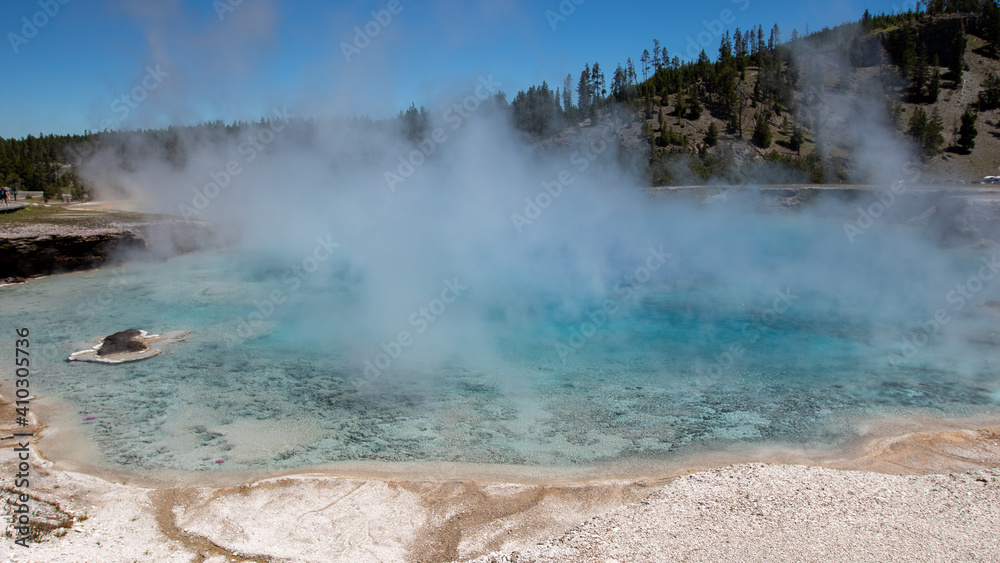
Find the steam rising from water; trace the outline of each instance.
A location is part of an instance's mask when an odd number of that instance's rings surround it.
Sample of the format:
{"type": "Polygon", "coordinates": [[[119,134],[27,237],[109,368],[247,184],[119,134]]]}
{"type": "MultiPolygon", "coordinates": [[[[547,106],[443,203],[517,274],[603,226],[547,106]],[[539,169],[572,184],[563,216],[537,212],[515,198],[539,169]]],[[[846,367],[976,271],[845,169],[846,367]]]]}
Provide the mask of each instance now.
{"type": "MultiPolygon", "coordinates": [[[[957,282],[968,277],[968,261],[938,248],[937,241],[897,222],[900,214],[917,213],[894,194],[886,212],[858,234],[845,235],[845,224],[858,225],[859,211],[878,201],[876,193],[860,193],[852,204],[821,198],[800,212],[759,213],[759,199],[734,193],[709,205],[686,196],[649,196],[618,143],[639,125],[620,118],[570,134],[567,146],[557,149],[535,148],[517,136],[498,113],[485,106],[456,125],[440,118],[430,124],[423,148],[389,125],[354,121],[315,124],[278,118],[233,137],[182,139],[187,161],[181,167],[153,154],[125,173],[99,154],[85,169],[92,181],[118,186],[153,203],[151,209],[211,221],[224,239],[235,240],[246,279],[272,280],[263,294],[249,296],[245,318],[234,319],[233,339],[249,339],[270,335],[313,346],[350,343],[355,366],[366,366],[405,330],[414,341],[391,368],[413,361],[445,362],[458,352],[468,357],[493,357],[502,332],[542,322],[577,326],[605,302],[630,294],[612,318],[642,304],[642,295],[692,286],[724,287],[734,307],[768,302],[776,291],[790,291],[811,301],[809,308],[826,315],[863,315],[873,323],[897,323],[919,311],[935,311],[957,282]],[[634,279],[653,252],[659,262],[647,279],[634,279]],[[448,303],[434,301],[455,284],[463,289],[447,293],[448,303]]],[[[904,168],[902,154],[882,151],[879,178],[900,177],[904,168]]],[[[855,138],[890,150],[889,135],[880,129],[855,138]]],[[[570,327],[550,343],[554,354],[572,336],[570,327]]],[[[133,157],[146,149],[131,147],[133,157]]]]}
{"type": "MultiPolygon", "coordinates": [[[[475,93],[480,80],[453,97],[460,102],[477,95],[474,111],[456,120],[452,102],[435,107],[425,136],[413,143],[392,123],[357,120],[301,121],[279,107],[270,122],[241,130],[234,138],[222,132],[182,134],[176,155],[137,139],[92,157],[82,171],[91,184],[116,188],[148,203],[149,209],[209,221],[233,247],[217,259],[233,268],[227,281],[242,290],[243,312],[222,323],[227,347],[250,356],[264,347],[289,350],[289,357],[332,356],[359,393],[379,394],[399,380],[430,387],[437,374],[460,370],[483,376],[528,417],[553,384],[603,389],[609,375],[684,384],[684,397],[724,387],[770,393],[783,385],[807,385],[819,365],[827,369],[816,389],[889,377],[897,382],[947,363],[956,375],[978,381],[983,376],[982,343],[994,337],[982,303],[1000,292],[1000,285],[985,277],[959,308],[952,293],[983,270],[983,250],[942,248],[942,241],[954,241],[956,213],[941,213],[965,204],[953,198],[910,197],[888,189],[891,181],[914,178],[910,155],[891,130],[879,101],[830,93],[822,80],[812,86],[811,108],[822,114],[829,139],[848,139],[855,149],[854,168],[887,189],[848,197],[819,195],[794,212],[781,208],[750,187],[706,200],[697,192],[650,196],[631,143],[640,125],[624,115],[565,133],[552,146],[533,144],[510,129],[504,117],[475,93]],[[928,325],[940,309],[948,313],[950,322],[928,325]]],[[[994,235],[979,224],[961,224],[963,245],[994,235]]],[[[178,295],[179,307],[201,297],[178,295]]]]}

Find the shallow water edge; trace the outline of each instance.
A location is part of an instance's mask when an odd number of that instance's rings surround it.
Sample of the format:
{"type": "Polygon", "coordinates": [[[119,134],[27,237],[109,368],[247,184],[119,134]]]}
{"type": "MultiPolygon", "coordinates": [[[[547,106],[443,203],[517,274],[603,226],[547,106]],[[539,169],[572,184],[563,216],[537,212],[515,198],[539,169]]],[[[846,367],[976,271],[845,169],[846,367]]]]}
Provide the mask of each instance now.
{"type": "MultiPolygon", "coordinates": [[[[682,475],[744,463],[803,465],[842,469],[868,470],[896,474],[949,472],[939,460],[915,458],[911,467],[895,463],[873,464],[871,458],[882,446],[918,435],[939,435],[947,442],[951,433],[970,433],[981,429],[1000,427],[1000,411],[959,418],[936,416],[924,412],[852,419],[850,423],[859,437],[845,446],[825,448],[819,446],[807,448],[797,444],[750,444],[663,459],[623,460],[598,464],[559,467],[528,465],[462,463],[428,461],[414,462],[381,462],[361,461],[339,462],[286,470],[223,471],[203,470],[199,471],[165,470],[139,471],[98,463],[99,450],[80,425],[68,424],[71,409],[54,398],[47,397],[32,401],[40,431],[33,443],[35,455],[52,464],[52,469],[84,473],[112,482],[157,489],[184,487],[233,487],[276,478],[305,476],[389,481],[422,482],[472,481],[479,483],[499,483],[572,486],[606,482],[656,483],[682,475]]],[[[11,404],[0,392],[0,405],[11,404]]]]}

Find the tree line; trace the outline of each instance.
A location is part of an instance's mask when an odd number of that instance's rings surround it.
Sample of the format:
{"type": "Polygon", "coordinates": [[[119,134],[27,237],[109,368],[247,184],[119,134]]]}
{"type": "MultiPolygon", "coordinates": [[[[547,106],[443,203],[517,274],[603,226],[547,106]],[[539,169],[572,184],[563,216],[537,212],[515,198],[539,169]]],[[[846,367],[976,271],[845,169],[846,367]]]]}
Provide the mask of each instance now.
{"type": "MultiPolygon", "coordinates": [[[[882,49],[905,82],[899,99],[888,102],[901,132],[911,137],[926,158],[940,153],[945,147],[945,125],[936,106],[943,90],[959,88],[966,74],[970,35],[975,34],[986,43],[975,52],[985,56],[1000,57],[1000,7],[997,0],[931,0],[921,9],[889,14],[864,13],[860,21],[801,35],[794,29],[786,43],[778,25],[724,32],[712,57],[703,49],[695,60],[683,61],[656,41],[638,57],[638,67],[631,58],[617,64],[608,81],[599,62],[585,64],[579,75],[568,74],[555,89],[546,82],[518,92],[509,103],[502,92],[488,101],[492,109],[506,115],[513,127],[531,138],[541,139],[596,119],[612,108],[625,108],[643,118],[643,133],[650,146],[650,168],[653,182],[670,161],[685,158],[702,179],[725,171],[726,152],[715,154],[723,134],[767,151],[776,141],[794,155],[762,152],[766,160],[783,164],[813,181],[833,180],[817,139],[822,133],[824,119],[806,85],[823,81],[819,63],[800,52],[834,48],[846,49],[848,63],[855,68],[885,63],[871,56],[873,42],[882,49]],[[689,125],[706,117],[710,120],[703,133],[692,134],[689,125]],[[917,106],[904,121],[901,116],[902,101],[917,106]],[[802,154],[809,140],[813,152],[802,154]]],[[[120,165],[127,167],[138,148],[127,140],[140,136],[144,150],[153,150],[167,162],[181,167],[190,156],[184,139],[205,140],[237,137],[269,121],[208,122],[199,125],[135,131],[86,132],[81,135],[31,135],[18,139],[0,139],[0,184],[21,190],[41,191],[51,195],[67,191],[82,197],[89,191],[73,168],[96,150],[109,149],[120,165]]],[[[1000,108],[1000,76],[992,70],[954,128],[954,150],[970,152],[975,146],[979,113],[1000,108]]],[[[399,133],[415,144],[426,136],[431,117],[426,109],[412,104],[393,118],[378,121],[359,116],[348,121],[399,133]]],[[[307,140],[317,126],[315,120],[296,118],[293,136],[307,140]]]]}
{"type": "MultiPolygon", "coordinates": [[[[606,91],[599,64],[586,65],[575,85],[577,104],[572,105],[572,76],[567,76],[561,93],[545,84],[518,93],[512,105],[514,126],[532,136],[544,137],[597,116],[598,112],[612,104],[628,107],[643,118],[643,132],[651,148],[651,166],[657,159],[696,156],[691,168],[718,171],[706,151],[718,144],[723,131],[733,138],[745,140],[762,150],[769,149],[779,136],[783,146],[796,154],[797,159],[768,153],[764,155],[804,171],[813,181],[839,179],[827,175],[824,154],[801,155],[808,136],[819,151],[816,137],[820,135],[824,119],[810,86],[824,83],[823,70],[811,53],[825,49],[842,50],[852,68],[893,64],[906,83],[896,99],[889,102],[898,130],[912,139],[926,159],[945,149],[945,125],[936,106],[944,90],[962,86],[971,33],[986,41],[977,54],[998,59],[1000,54],[1000,7],[997,0],[937,0],[905,12],[875,15],[866,10],[861,20],[803,35],[794,29],[786,42],[778,25],[725,32],[713,57],[703,49],[695,60],[683,62],[654,39],[652,50],[643,50],[637,68],[631,58],[616,67],[606,91]],[[699,121],[706,113],[712,118],[701,139],[684,132],[688,123],[699,121]],[[917,106],[907,120],[901,117],[903,102],[917,106]],[[887,53],[887,62],[878,54],[887,53]]],[[[1000,108],[1000,75],[990,70],[983,85],[954,126],[954,142],[949,150],[968,153],[975,147],[978,113],[1000,108]]],[[[890,79],[882,83],[889,92],[896,86],[890,79]]]]}

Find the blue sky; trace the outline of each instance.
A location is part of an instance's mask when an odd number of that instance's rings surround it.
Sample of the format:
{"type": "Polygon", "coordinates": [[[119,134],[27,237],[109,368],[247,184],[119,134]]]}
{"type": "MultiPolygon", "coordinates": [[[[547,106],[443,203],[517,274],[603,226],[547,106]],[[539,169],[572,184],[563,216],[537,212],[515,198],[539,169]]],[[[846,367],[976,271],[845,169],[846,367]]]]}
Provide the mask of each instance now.
{"type": "Polygon", "coordinates": [[[555,89],[569,72],[576,79],[585,63],[599,62],[609,78],[616,65],[631,56],[635,63],[656,37],[669,52],[683,57],[702,40],[713,58],[719,42],[715,30],[729,20],[728,28],[779,25],[786,40],[793,30],[814,30],[859,18],[866,7],[874,12],[907,9],[913,2],[878,0],[832,0],[821,3],[781,0],[705,0],[700,2],[576,0],[380,0],[376,1],[178,0],[4,0],[0,5],[0,27],[5,39],[0,48],[0,136],[162,126],[213,120],[256,119],[283,107],[293,114],[311,116],[354,115],[389,116],[415,101],[418,105],[462,99],[473,91],[480,77],[491,77],[509,95],[545,80],[555,89]]]}

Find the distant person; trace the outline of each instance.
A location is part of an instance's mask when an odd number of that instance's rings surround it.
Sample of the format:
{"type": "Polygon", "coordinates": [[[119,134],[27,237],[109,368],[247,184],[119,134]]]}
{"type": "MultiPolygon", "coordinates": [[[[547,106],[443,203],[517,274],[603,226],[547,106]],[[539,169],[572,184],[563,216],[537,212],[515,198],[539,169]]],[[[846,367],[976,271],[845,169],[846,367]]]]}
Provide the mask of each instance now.
{"type": "Polygon", "coordinates": [[[8,206],[8,197],[6,188],[0,188],[0,200],[3,204],[6,209],[8,206]]]}

